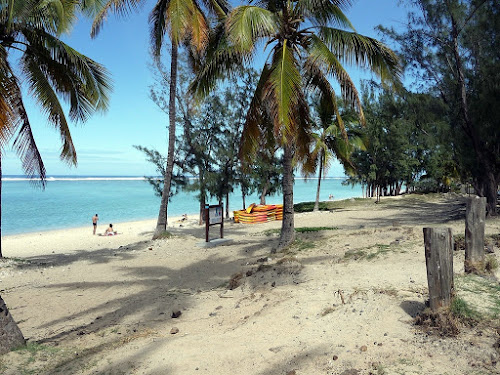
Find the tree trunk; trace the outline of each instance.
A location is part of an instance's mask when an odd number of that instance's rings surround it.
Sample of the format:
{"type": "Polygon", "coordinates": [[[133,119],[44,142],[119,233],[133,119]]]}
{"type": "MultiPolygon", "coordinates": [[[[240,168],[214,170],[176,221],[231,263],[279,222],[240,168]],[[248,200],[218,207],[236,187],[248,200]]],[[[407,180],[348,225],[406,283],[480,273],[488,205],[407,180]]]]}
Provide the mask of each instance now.
{"type": "Polygon", "coordinates": [[[319,207],[320,191],[321,180],[322,176],[323,166],[323,151],[320,151],[320,161],[318,183],[317,187],[316,198],[314,206],[313,211],[319,211],[319,207]]]}
{"type": "Polygon", "coordinates": [[[485,167],[483,179],[481,184],[482,186],[482,193],[481,195],[487,199],[486,211],[488,217],[492,217],[497,215],[496,209],[497,201],[498,182],[494,174],[491,170],[488,170],[489,166],[485,167]]]}
{"type": "Polygon", "coordinates": [[[25,340],[22,333],[19,328],[17,324],[14,320],[1,296],[0,297],[0,355],[8,352],[14,348],[26,345],[25,344],[25,340]]]}
{"type": "Polygon", "coordinates": [[[245,193],[242,193],[242,197],[243,209],[246,209],[246,198],[245,200],[246,196],[245,193]]]}
{"type": "Polygon", "coordinates": [[[203,224],[205,219],[204,217],[205,213],[205,210],[206,202],[204,194],[200,195],[200,204],[199,221],[199,225],[201,225],[203,224]]]}
{"type": "Polygon", "coordinates": [[[266,203],[266,197],[269,184],[269,181],[267,180],[264,186],[260,196],[260,203],[261,205],[265,205],[266,203]]]}
{"type": "Polygon", "coordinates": [[[458,40],[459,34],[458,25],[453,15],[452,9],[448,8],[452,23],[452,27],[451,34],[453,42],[453,49],[460,99],[460,109],[464,124],[463,128],[467,136],[471,139],[475,153],[481,172],[481,179],[480,183],[481,191],[480,195],[487,197],[487,208],[488,216],[496,216],[497,190],[497,183],[489,157],[481,143],[481,139],[477,132],[471,119],[468,108],[468,100],[463,65],[461,59],[458,40]],[[495,185],[493,190],[493,185],[495,185]]]}
{"type": "Polygon", "coordinates": [[[453,293],[454,284],[453,277],[453,256],[452,235],[451,228],[424,228],[425,255],[429,293],[429,304],[431,309],[435,312],[442,308],[447,308],[450,306],[453,293]]]}
{"type": "Polygon", "coordinates": [[[292,146],[288,144],[284,145],[283,166],[283,180],[282,184],[283,194],[283,218],[281,231],[278,248],[271,252],[276,252],[277,250],[281,250],[292,244],[295,239],[294,220],[293,193],[293,168],[292,164],[293,154],[292,146]]]}
{"type": "Polygon", "coordinates": [[[161,201],[157,223],[153,238],[154,239],[158,238],[162,233],[166,231],[168,210],[168,205],[170,193],[173,169],[175,146],[175,135],[176,107],[175,98],[177,75],[178,51],[178,46],[174,43],[172,44],[171,63],[171,73],[169,99],[169,138],[167,162],[164,179],[164,184],[162,194],[161,201]]]}
{"type": "Polygon", "coordinates": [[[226,193],[226,217],[228,220],[230,216],[229,215],[229,193],[226,193]]]}

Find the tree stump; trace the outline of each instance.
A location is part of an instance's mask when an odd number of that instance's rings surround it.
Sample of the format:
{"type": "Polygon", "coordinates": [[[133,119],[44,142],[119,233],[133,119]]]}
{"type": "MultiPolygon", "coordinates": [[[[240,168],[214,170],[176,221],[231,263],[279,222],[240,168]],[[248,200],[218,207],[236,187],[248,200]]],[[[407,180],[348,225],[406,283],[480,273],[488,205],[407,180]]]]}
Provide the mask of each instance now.
{"type": "Polygon", "coordinates": [[[467,198],[465,229],[465,272],[470,273],[481,273],[484,268],[484,252],[485,230],[486,206],[486,197],[476,197],[467,198]]]}
{"type": "Polygon", "coordinates": [[[13,318],[10,313],[4,301],[0,295],[0,355],[4,354],[17,347],[25,345],[25,340],[21,332],[13,318]]]}
{"type": "Polygon", "coordinates": [[[453,254],[452,233],[451,228],[423,228],[424,235],[426,264],[429,293],[429,298],[430,308],[435,312],[444,308],[450,307],[454,284],[453,279],[453,254]]]}

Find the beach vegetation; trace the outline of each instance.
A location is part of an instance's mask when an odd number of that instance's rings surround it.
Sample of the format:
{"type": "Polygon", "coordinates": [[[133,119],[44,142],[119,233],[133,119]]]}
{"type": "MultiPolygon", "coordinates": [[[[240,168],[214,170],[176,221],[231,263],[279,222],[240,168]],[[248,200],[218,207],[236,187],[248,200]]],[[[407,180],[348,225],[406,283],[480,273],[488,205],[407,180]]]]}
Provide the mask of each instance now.
{"type": "MultiPolygon", "coordinates": [[[[500,146],[500,128],[497,115],[491,110],[500,104],[500,89],[498,85],[498,46],[500,42],[498,27],[500,20],[500,2],[491,0],[477,2],[456,0],[444,1],[431,1],[419,0],[414,2],[416,7],[408,16],[408,21],[402,31],[378,27],[384,34],[398,44],[399,52],[406,64],[406,73],[413,81],[412,86],[428,98],[428,103],[433,105],[437,112],[418,112],[425,119],[439,114],[440,120],[448,129],[444,134],[444,139],[438,143],[444,152],[442,161],[436,158],[434,167],[445,172],[440,184],[449,185],[457,176],[463,184],[471,184],[476,194],[487,198],[487,211],[490,216],[496,215],[497,193],[500,180],[500,160],[498,151],[500,146]]],[[[421,134],[435,134],[426,132],[429,128],[424,121],[417,121],[416,126],[423,125],[420,129],[421,134]]]]}
{"type": "Polygon", "coordinates": [[[249,162],[254,158],[260,144],[259,140],[269,136],[273,137],[275,143],[282,151],[283,178],[282,183],[284,213],[279,243],[275,251],[288,247],[295,240],[293,200],[293,171],[298,160],[311,167],[314,163],[306,161],[310,155],[311,133],[310,109],[306,99],[308,93],[319,92],[320,99],[336,116],[343,135],[347,137],[338,109],[335,93],[328,79],[332,78],[339,82],[343,96],[347,103],[355,107],[362,122],[364,117],[358,92],[342,64],[355,64],[369,69],[386,82],[396,82],[399,75],[399,65],[395,54],[387,47],[375,39],[358,34],[343,12],[349,8],[349,2],[329,2],[325,4],[307,0],[284,2],[262,1],[255,5],[244,5],[231,10],[225,22],[225,30],[218,43],[208,49],[203,68],[191,86],[197,98],[208,95],[218,81],[234,74],[243,65],[252,64],[258,46],[265,45],[270,51],[259,78],[244,125],[240,153],[241,157],[249,162]]]}
{"type": "MultiPolygon", "coordinates": [[[[337,117],[328,107],[325,108],[326,103],[318,98],[313,98],[311,108],[311,118],[317,131],[311,134],[313,139],[312,148],[310,158],[317,166],[318,176],[318,180],[316,192],[316,198],[313,209],[315,212],[319,210],[319,205],[321,182],[322,177],[326,175],[334,157],[341,162],[346,173],[350,174],[354,173],[355,168],[350,159],[350,157],[355,148],[364,149],[366,141],[356,129],[351,126],[352,121],[359,124],[358,119],[354,111],[348,108],[344,109],[342,97],[337,99],[339,106],[339,111],[342,109],[341,117],[337,117]],[[339,123],[339,121],[343,121],[345,133],[339,123]],[[345,136],[347,132],[347,139],[345,136]]],[[[308,177],[312,174],[308,167],[308,162],[302,172],[304,176],[308,177]]]]}
{"type": "MultiPolygon", "coordinates": [[[[358,206],[372,203],[372,201],[368,199],[362,198],[352,198],[344,200],[328,201],[319,202],[319,211],[331,211],[343,209],[355,206],[358,206]]],[[[314,208],[315,202],[303,202],[294,204],[294,211],[298,213],[307,212],[312,212],[314,208]]]]}
{"type": "Polygon", "coordinates": [[[457,296],[466,301],[467,305],[474,309],[482,318],[482,320],[492,320],[500,318],[500,287],[496,281],[487,277],[469,274],[464,275],[455,275],[455,286],[457,296]]]}
{"type": "Polygon", "coordinates": [[[470,322],[470,323],[479,321],[481,319],[481,315],[475,310],[463,299],[459,297],[455,296],[451,301],[450,310],[451,314],[456,318],[463,322],[470,322]]]}
{"type": "MultiPolygon", "coordinates": [[[[318,232],[323,231],[333,230],[337,230],[340,228],[336,227],[297,227],[299,228],[295,228],[295,232],[298,233],[318,232]]],[[[272,228],[274,229],[269,229],[262,232],[265,236],[270,236],[280,234],[281,230],[282,229],[276,228],[272,228]]]]}
{"type": "MultiPolygon", "coordinates": [[[[184,44],[188,46],[188,55],[192,60],[193,67],[198,64],[200,57],[208,43],[210,35],[210,22],[207,15],[195,0],[172,1],[166,0],[158,0],[150,14],[150,34],[154,60],[160,67],[161,52],[163,47],[165,35],[168,34],[171,43],[170,66],[170,75],[165,74],[160,68],[164,80],[169,86],[168,112],[169,122],[168,127],[169,131],[168,150],[164,172],[161,199],[156,228],[152,238],[155,239],[166,230],[168,210],[168,203],[171,196],[170,192],[174,167],[176,128],[176,97],[178,60],[179,46],[184,44]]],[[[125,14],[130,10],[137,8],[137,2],[130,2],[126,0],[110,0],[99,4],[92,27],[91,35],[95,37],[100,31],[110,12],[115,12],[119,14],[125,14]]],[[[212,0],[204,2],[206,10],[210,15],[215,15],[220,22],[226,15],[229,7],[227,0],[212,0]]]]}
{"type": "Polygon", "coordinates": [[[381,196],[400,195],[405,187],[405,193],[413,192],[449,191],[449,181],[458,178],[452,156],[451,145],[446,145],[449,128],[443,117],[445,113],[444,109],[429,95],[401,92],[397,94],[374,85],[364,85],[362,91],[367,124],[365,128],[360,128],[359,131],[365,134],[365,149],[355,149],[350,159],[355,167],[345,184],[361,183],[366,197],[376,197],[378,202],[381,196]]]}
{"type": "Polygon", "coordinates": [[[344,255],[344,260],[346,261],[353,260],[357,261],[358,260],[373,260],[386,255],[391,251],[395,251],[398,246],[389,245],[381,244],[375,244],[367,247],[356,249],[351,249],[346,251],[344,255]]]}
{"type": "Polygon", "coordinates": [[[322,227],[301,227],[295,228],[295,230],[298,234],[299,233],[316,232],[332,230],[337,230],[340,228],[336,227],[326,227],[320,226],[322,227]]]}
{"type": "Polygon", "coordinates": [[[173,237],[173,234],[172,233],[168,231],[165,231],[161,233],[155,238],[158,239],[168,239],[173,237]]]}
{"type": "Polygon", "coordinates": [[[311,241],[304,240],[300,238],[296,238],[290,248],[293,251],[302,251],[312,249],[316,247],[315,242],[311,241]]]}
{"type": "MultiPolygon", "coordinates": [[[[239,160],[238,153],[239,138],[251,95],[256,83],[256,72],[252,69],[242,69],[238,77],[231,80],[229,84],[213,91],[211,96],[198,103],[193,102],[188,91],[188,83],[194,79],[193,73],[186,58],[182,54],[179,58],[179,89],[176,95],[177,104],[180,113],[177,119],[182,131],[177,138],[177,148],[173,181],[175,190],[171,191],[171,196],[180,189],[197,192],[200,205],[199,223],[202,224],[205,206],[211,197],[221,203],[225,201],[226,217],[229,217],[229,194],[240,184],[243,197],[256,190],[255,175],[268,176],[272,182],[272,176],[268,173],[254,173],[243,167],[239,160]],[[193,180],[184,176],[197,176],[193,180]]],[[[169,85],[160,78],[157,84],[152,86],[150,96],[160,109],[168,114],[168,95],[169,85]]],[[[139,146],[135,146],[146,154],[147,160],[155,164],[158,170],[163,170],[162,161],[166,159],[159,151],[139,146]]],[[[151,176],[148,179],[157,193],[162,189],[163,182],[151,176]]]]}

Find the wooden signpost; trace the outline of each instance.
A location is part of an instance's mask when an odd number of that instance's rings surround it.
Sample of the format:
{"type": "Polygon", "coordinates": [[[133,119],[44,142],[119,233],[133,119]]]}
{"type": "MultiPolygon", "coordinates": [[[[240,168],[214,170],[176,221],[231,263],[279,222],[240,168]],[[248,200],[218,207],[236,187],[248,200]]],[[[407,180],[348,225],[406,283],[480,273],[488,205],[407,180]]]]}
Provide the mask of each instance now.
{"type": "Polygon", "coordinates": [[[206,233],[206,242],[209,242],[209,230],[210,226],[220,225],[220,238],[223,238],[223,204],[219,205],[209,205],[205,206],[205,211],[206,233]]]}

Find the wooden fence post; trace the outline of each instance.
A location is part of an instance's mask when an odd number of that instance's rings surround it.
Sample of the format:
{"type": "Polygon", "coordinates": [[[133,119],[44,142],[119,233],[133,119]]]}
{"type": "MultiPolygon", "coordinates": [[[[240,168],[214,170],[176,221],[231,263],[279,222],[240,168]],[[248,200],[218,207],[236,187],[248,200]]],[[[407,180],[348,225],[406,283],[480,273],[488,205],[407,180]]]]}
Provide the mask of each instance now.
{"type": "Polygon", "coordinates": [[[465,272],[469,273],[472,272],[482,271],[484,267],[484,252],[485,230],[486,206],[486,197],[476,197],[467,198],[465,229],[465,272]]]}
{"type": "Polygon", "coordinates": [[[453,277],[453,254],[452,233],[451,228],[423,228],[425,247],[425,253],[429,294],[429,298],[430,308],[435,312],[442,308],[447,308],[450,306],[454,286],[453,277]]]}

